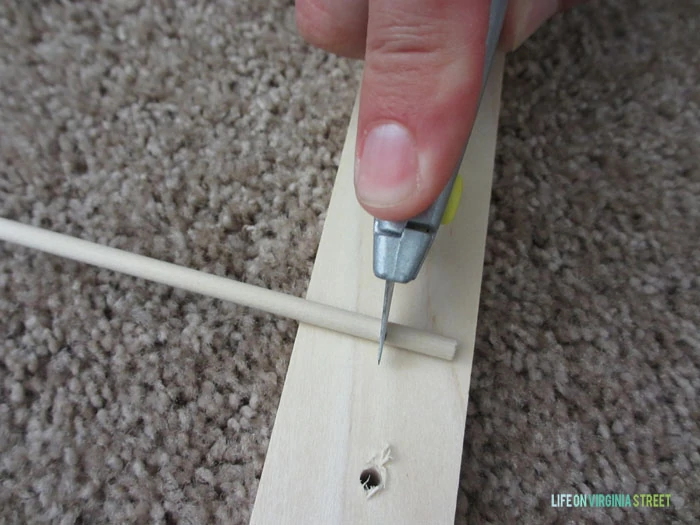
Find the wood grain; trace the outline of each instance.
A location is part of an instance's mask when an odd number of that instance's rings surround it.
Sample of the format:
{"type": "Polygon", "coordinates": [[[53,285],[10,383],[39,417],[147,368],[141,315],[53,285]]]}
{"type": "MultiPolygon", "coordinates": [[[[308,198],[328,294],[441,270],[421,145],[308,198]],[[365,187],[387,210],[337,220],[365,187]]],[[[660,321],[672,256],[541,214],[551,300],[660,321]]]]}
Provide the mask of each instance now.
{"type": "MultiPolygon", "coordinates": [[[[499,107],[503,57],[497,55],[461,170],[466,185],[456,220],[441,230],[418,279],[407,285],[397,285],[392,308],[392,320],[457,339],[460,346],[454,361],[448,362],[387,348],[381,366],[376,365],[376,346],[355,338],[326,332],[305,324],[299,328],[252,516],[252,524],[438,524],[454,522],[484,252],[499,107]],[[386,465],[386,488],[368,500],[359,479],[368,459],[389,444],[393,457],[386,465]]],[[[374,316],[380,315],[384,283],[372,275],[372,218],[358,206],[353,193],[353,162],[357,111],[356,107],[349,129],[307,298],[374,316]]]]}

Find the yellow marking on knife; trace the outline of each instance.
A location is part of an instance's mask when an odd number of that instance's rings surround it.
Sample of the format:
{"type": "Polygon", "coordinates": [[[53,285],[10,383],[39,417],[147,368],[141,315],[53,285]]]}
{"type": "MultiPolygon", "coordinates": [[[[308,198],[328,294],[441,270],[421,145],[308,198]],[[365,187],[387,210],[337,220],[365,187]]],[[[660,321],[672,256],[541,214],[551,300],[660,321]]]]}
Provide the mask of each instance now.
{"type": "Polygon", "coordinates": [[[441,224],[445,225],[450,223],[456,215],[460,202],[463,189],[463,182],[461,174],[458,174],[456,178],[449,198],[441,220],[441,224]]]}

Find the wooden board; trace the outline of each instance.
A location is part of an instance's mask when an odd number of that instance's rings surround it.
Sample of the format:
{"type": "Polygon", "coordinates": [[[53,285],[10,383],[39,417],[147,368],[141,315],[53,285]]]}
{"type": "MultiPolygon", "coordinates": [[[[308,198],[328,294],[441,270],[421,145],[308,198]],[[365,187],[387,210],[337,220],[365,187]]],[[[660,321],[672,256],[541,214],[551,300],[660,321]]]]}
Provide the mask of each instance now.
{"type": "MultiPolygon", "coordinates": [[[[458,339],[460,346],[454,361],[448,362],[387,347],[381,366],[377,366],[377,344],[303,325],[299,327],[252,515],[252,524],[441,524],[454,522],[485,244],[500,97],[503,57],[499,55],[495,61],[461,170],[466,185],[456,220],[441,230],[417,281],[396,287],[391,314],[392,320],[458,339]],[[370,458],[389,445],[392,458],[386,465],[385,488],[368,500],[359,479],[370,458]]],[[[385,285],[372,274],[372,218],[355,202],[353,184],[353,168],[357,106],[350,124],[307,298],[379,317],[385,285]]]]}

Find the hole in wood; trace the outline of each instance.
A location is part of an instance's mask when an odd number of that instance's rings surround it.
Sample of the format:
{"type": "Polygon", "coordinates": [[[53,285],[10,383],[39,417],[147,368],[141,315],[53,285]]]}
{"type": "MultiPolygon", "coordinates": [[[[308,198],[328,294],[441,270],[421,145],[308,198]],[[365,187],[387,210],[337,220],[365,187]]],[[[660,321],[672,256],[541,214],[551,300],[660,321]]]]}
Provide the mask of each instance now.
{"type": "Polygon", "coordinates": [[[360,481],[362,486],[365,491],[369,491],[372,489],[381,485],[381,477],[378,471],[374,468],[368,468],[363,470],[360,476],[360,481]]]}

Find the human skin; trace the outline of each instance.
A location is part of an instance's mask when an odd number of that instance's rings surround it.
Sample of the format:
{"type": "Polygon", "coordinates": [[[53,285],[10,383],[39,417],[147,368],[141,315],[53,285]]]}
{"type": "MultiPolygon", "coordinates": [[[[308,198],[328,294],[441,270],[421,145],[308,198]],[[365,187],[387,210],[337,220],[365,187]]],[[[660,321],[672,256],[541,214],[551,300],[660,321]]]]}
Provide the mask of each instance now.
{"type": "MultiPolygon", "coordinates": [[[[299,32],[311,44],[336,54],[365,60],[361,93],[355,166],[355,188],[358,201],[374,217],[387,220],[406,220],[427,208],[441,192],[458,163],[475,118],[482,81],[482,73],[490,0],[296,0],[296,19],[299,32]]],[[[583,0],[510,0],[500,40],[500,48],[508,51],[516,48],[550,17],[583,0]]]]}

